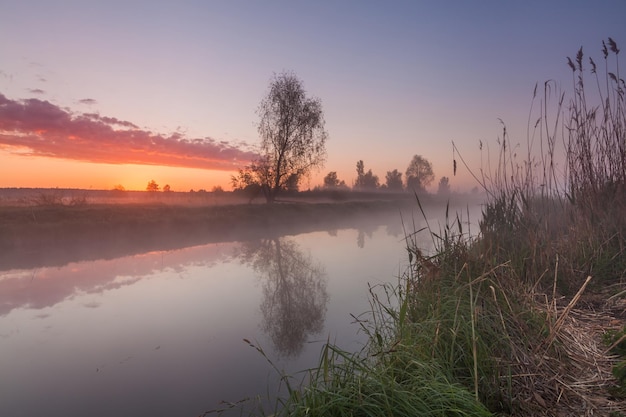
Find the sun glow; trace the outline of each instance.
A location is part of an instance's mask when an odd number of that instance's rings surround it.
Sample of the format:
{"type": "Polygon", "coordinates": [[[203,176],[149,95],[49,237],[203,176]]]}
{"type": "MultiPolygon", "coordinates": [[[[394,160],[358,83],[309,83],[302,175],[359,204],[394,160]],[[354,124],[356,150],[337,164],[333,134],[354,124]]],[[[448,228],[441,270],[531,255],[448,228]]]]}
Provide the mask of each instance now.
{"type": "Polygon", "coordinates": [[[0,187],[49,188],[112,189],[119,184],[127,190],[145,190],[148,182],[154,179],[161,188],[166,185],[170,185],[172,191],[184,191],[204,189],[208,191],[217,185],[226,190],[231,190],[230,177],[235,172],[151,165],[121,164],[100,164],[55,158],[27,156],[21,151],[0,150],[0,187]]]}

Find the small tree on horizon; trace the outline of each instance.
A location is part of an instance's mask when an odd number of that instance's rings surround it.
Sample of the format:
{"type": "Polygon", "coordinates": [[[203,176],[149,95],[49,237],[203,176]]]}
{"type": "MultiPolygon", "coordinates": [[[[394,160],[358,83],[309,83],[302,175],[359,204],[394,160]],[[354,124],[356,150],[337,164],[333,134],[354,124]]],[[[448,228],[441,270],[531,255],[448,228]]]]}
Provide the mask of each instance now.
{"type": "Polygon", "coordinates": [[[171,190],[171,188],[169,184],[166,184],[163,188],[163,192],[170,192],[171,190]]]}
{"type": "Polygon", "coordinates": [[[323,182],[323,186],[326,188],[336,188],[339,184],[339,180],[336,171],[331,171],[324,177],[323,182]]]}
{"type": "Polygon", "coordinates": [[[379,186],[379,180],[378,176],[374,175],[370,169],[365,173],[364,167],[364,163],[362,160],[358,160],[356,166],[357,174],[357,178],[354,185],[354,189],[361,190],[376,190],[379,186]]]}
{"type": "Polygon", "coordinates": [[[151,180],[147,185],[146,190],[150,192],[155,192],[159,190],[159,185],[153,180],[151,180]]]}
{"type": "Polygon", "coordinates": [[[438,194],[442,195],[446,195],[450,193],[451,187],[450,189],[449,178],[445,176],[441,177],[439,182],[438,185],[438,194]]]}
{"type": "Polygon", "coordinates": [[[392,191],[402,191],[403,189],[402,174],[396,168],[392,171],[388,171],[386,175],[386,184],[387,190],[392,191]]]}
{"type": "Polygon", "coordinates": [[[413,190],[417,192],[425,192],[427,187],[434,179],[434,175],[432,165],[427,159],[420,155],[414,155],[405,173],[408,190],[413,190]]]}

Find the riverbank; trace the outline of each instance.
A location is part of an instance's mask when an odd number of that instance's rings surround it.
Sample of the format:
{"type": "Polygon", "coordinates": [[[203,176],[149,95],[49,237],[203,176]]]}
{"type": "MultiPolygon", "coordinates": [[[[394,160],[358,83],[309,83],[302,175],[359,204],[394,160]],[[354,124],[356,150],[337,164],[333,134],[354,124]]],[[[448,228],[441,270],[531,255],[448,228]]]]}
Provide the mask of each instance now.
{"type": "Polygon", "coordinates": [[[356,354],[342,350],[340,346],[329,344],[322,351],[319,366],[309,372],[309,381],[305,387],[289,387],[289,394],[281,404],[279,415],[306,416],[340,415],[350,410],[351,415],[390,415],[519,416],[592,415],[621,416],[626,414],[625,366],[626,342],[626,285],[624,281],[626,266],[623,250],[626,233],[624,192],[619,190],[590,207],[552,198],[517,200],[507,193],[495,195],[485,206],[480,237],[470,237],[453,217],[443,231],[423,230],[414,233],[430,233],[437,246],[433,255],[426,255],[417,244],[413,232],[407,235],[410,266],[397,282],[371,288],[372,311],[359,317],[357,322],[371,339],[365,350],[356,354]]]}
{"type": "Polygon", "coordinates": [[[31,268],[43,265],[62,265],[70,262],[97,258],[108,259],[156,250],[166,250],[201,244],[234,241],[243,241],[261,237],[268,238],[320,230],[348,228],[364,228],[373,222],[394,221],[400,224],[400,211],[412,207],[408,201],[383,200],[339,203],[304,203],[250,204],[195,206],[156,204],[109,204],[14,206],[0,206],[0,263],[5,268],[31,268]]]}

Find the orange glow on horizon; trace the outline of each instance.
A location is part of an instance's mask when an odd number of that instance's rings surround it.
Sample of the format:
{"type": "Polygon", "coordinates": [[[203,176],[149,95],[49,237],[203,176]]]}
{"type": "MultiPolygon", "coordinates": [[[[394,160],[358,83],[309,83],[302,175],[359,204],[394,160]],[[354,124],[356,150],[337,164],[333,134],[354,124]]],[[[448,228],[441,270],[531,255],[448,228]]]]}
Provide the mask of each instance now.
{"type": "MultiPolygon", "coordinates": [[[[196,168],[187,168],[152,165],[124,164],[104,164],[45,157],[28,156],[19,149],[5,150],[0,149],[0,188],[64,188],[110,190],[120,185],[130,191],[144,191],[149,181],[154,180],[162,190],[166,184],[170,186],[172,191],[184,192],[203,189],[209,191],[218,186],[227,191],[232,190],[231,176],[237,174],[237,170],[229,171],[207,170],[196,168]]],[[[348,187],[352,186],[356,173],[349,169],[334,169],[329,166],[302,179],[299,187],[302,191],[322,186],[324,177],[331,171],[336,171],[340,180],[344,180],[348,187]]],[[[477,185],[464,169],[460,169],[455,177],[452,172],[436,171],[436,178],[428,188],[430,192],[436,192],[440,176],[448,176],[452,190],[459,192],[467,192],[477,185]]],[[[378,176],[381,186],[385,181],[385,172],[374,172],[378,176]]]]}
{"type": "Polygon", "coordinates": [[[36,157],[4,151],[0,149],[0,188],[65,188],[109,190],[120,184],[127,190],[144,191],[149,181],[155,180],[162,190],[166,184],[170,185],[172,191],[184,191],[204,189],[209,191],[216,186],[220,186],[225,190],[232,190],[230,179],[235,172],[151,165],[121,164],[100,164],[78,161],[44,157],[36,157]]]}

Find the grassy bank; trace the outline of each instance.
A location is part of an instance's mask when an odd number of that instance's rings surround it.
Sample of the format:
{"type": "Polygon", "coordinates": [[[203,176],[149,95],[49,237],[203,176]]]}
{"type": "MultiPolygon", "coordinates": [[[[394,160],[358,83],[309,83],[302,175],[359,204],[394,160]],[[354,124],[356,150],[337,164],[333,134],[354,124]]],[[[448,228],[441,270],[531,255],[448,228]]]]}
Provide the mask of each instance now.
{"type": "Polygon", "coordinates": [[[385,416],[579,415],[626,416],[626,403],[623,386],[626,366],[619,356],[624,354],[624,327],[626,259],[626,110],[624,81],[620,79],[616,58],[619,50],[612,39],[602,44],[606,67],[604,76],[591,59],[590,66],[600,100],[596,106],[589,103],[582,49],[571,62],[574,88],[567,103],[563,94],[554,95],[554,85],[546,83],[543,95],[535,93],[541,109],[525,149],[512,145],[505,128],[500,139],[493,172],[486,168],[475,175],[489,196],[481,219],[479,236],[471,237],[453,214],[442,230],[426,230],[419,233],[431,233],[437,250],[426,254],[416,245],[415,233],[407,233],[407,254],[410,266],[397,283],[371,288],[372,310],[357,320],[371,338],[365,350],[353,355],[330,343],[323,349],[318,367],[308,371],[305,384],[295,386],[289,375],[283,378],[289,392],[271,413],[288,416],[385,416]]]}

